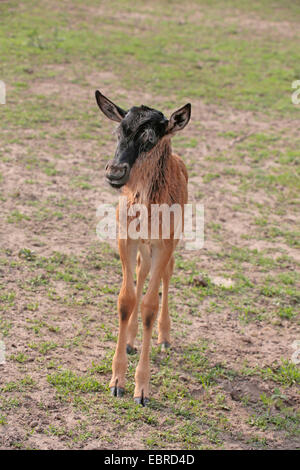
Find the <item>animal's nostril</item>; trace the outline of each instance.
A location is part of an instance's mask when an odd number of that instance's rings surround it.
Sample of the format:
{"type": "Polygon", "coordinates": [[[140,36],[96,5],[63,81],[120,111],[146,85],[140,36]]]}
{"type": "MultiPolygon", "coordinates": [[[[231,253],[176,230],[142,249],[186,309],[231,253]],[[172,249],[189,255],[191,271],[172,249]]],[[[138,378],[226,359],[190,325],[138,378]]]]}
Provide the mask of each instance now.
{"type": "Polygon", "coordinates": [[[129,165],[125,164],[121,164],[115,165],[112,164],[107,166],[106,175],[109,180],[120,180],[124,178],[128,172],[129,165]]]}
{"type": "Polygon", "coordinates": [[[106,170],[113,172],[122,170],[123,168],[123,166],[121,165],[116,165],[108,163],[106,166],[106,170]]]}

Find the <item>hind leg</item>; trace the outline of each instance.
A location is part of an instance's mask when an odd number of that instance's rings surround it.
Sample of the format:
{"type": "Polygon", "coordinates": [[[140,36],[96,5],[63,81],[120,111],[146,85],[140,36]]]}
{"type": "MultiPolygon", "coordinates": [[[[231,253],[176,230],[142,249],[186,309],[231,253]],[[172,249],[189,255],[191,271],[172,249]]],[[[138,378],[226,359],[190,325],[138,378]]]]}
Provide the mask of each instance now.
{"type": "Polygon", "coordinates": [[[168,297],[169,285],[171,277],[173,273],[174,265],[174,256],[172,256],[169,261],[169,262],[164,271],[162,278],[162,301],[161,308],[158,320],[158,343],[165,349],[169,347],[171,343],[170,334],[170,330],[171,324],[168,307],[168,297]]]}

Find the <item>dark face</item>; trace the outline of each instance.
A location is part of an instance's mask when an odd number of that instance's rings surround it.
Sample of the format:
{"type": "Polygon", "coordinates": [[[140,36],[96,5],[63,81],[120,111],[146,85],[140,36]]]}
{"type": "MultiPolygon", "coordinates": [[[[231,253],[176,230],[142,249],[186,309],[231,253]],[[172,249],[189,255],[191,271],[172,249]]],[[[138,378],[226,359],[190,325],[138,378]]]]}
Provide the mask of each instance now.
{"type": "Polygon", "coordinates": [[[108,165],[106,176],[107,181],[114,187],[122,187],[128,180],[131,169],[138,157],[143,153],[149,152],[158,142],[164,136],[167,127],[168,121],[161,112],[152,109],[145,106],[135,107],[130,109],[121,122],[117,129],[118,142],[114,158],[108,165]]]}
{"type": "Polygon", "coordinates": [[[100,108],[106,116],[115,121],[120,123],[117,130],[118,141],[114,159],[109,162],[106,167],[106,179],[111,186],[115,188],[120,188],[127,183],[130,173],[132,167],[141,154],[145,154],[154,148],[162,137],[167,134],[171,134],[185,127],[190,117],[190,106],[189,104],[174,113],[169,120],[160,112],[147,106],[133,107],[128,111],[124,111],[105,97],[98,91],[96,91],[96,99],[100,108]]]}

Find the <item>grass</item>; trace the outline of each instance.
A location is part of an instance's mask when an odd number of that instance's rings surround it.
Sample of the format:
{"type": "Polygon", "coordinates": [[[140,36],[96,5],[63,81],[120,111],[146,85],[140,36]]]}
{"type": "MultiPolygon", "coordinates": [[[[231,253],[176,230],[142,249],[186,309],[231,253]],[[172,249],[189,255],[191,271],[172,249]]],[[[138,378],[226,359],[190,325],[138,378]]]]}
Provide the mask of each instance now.
{"type": "Polygon", "coordinates": [[[269,367],[262,371],[264,377],[269,378],[274,381],[282,384],[288,386],[294,384],[298,384],[299,386],[300,380],[300,373],[299,369],[296,364],[291,363],[287,360],[283,360],[281,365],[276,366],[278,367],[269,368],[269,367]]]}
{"type": "Polygon", "coordinates": [[[95,392],[100,390],[100,386],[99,382],[91,377],[80,377],[75,374],[71,371],[66,370],[49,376],[47,378],[50,384],[56,387],[60,394],[66,394],[77,391],[86,393],[89,392],[95,392]]]}
{"type": "MultiPolygon", "coordinates": [[[[165,94],[171,91],[179,97],[202,98],[209,102],[228,103],[241,109],[250,109],[296,116],[297,108],[290,105],[291,82],[298,78],[299,53],[292,38],[281,37],[274,48],[274,39],[263,33],[253,37],[250,31],[244,31],[242,36],[237,29],[237,23],[226,27],[219,17],[219,10],[210,10],[203,5],[211,22],[188,22],[183,20],[179,28],[175,16],[170,15],[167,2],[156,3],[147,20],[148,28],[140,29],[138,35],[130,35],[129,20],[119,18],[116,26],[117,3],[112,3],[113,20],[105,21],[102,16],[102,28],[97,28],[100,18],[96,16],[86,20],[78,18],[78,10],[52,11],[50,5],[32,1],[32,9],[30,13],[26,10],[19,12],[17,20],[13,14],[14,9],[2,8],[1,36],[3,62],[2,67],[3,71],[10,65],[8,79],[12,79],[18,71],[18,81],[12,81],[16,95],[24,94],[24,89],[29,89],[33,74],[27,71],[40,67],[39,77],[43,76],[43,64],[69,64],[80,59],[87,68],[113,70],[118,77],[122,73],[122,82],[130,89],[134,84],[147,86],[154,93],[165,94]],[[153,34],[157,17],[161,17],[160,29],[153,34]],[[19,62],[20,53],[24,65],[21,69],[19,62]],[[135,69],[134,78],[129,71],[135,69]],[[190,48],[191,40],[196,45],[190,48]],[[126,67],[128,60],[132,67],[126,67]],[[15,32],[11,34],[11,26],[15,32]]],[[[53,99],[50,103],[45,95],[37,95],[35,99],[27,98],[15,117],[11,106],[4,115],[5,122],[30,127],[52,122],[54,117],[59,120],[66,119],[76,122],[76,116],[70,114],[71,108],[60,109],[53,99]]],[[[189,18],[199,9],[197,2],[191,3],[189,9],[189,18]]],[[[122,4],[125,11],[131,12],[130,5],[122,4]]]]}

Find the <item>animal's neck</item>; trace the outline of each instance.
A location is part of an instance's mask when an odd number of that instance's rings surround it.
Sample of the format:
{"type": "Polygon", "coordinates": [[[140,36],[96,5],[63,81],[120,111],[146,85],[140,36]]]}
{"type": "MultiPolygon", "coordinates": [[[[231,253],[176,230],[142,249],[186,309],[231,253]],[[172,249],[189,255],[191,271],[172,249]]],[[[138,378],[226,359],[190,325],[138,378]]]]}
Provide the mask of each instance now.
{"type": "Polygon", "coordinates": [[[170,174],[169,173],[170,161],[172,153],[170,138],[163,138],[149,153],[142,155],[140,155],[131,170],[130,178],[123,192],[129,199],[130,203],[139,203],[146,204],[167,202],[166,199],[166,194],[168,190],[170,174]]]}

